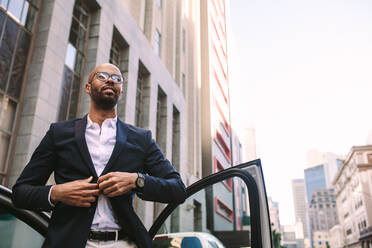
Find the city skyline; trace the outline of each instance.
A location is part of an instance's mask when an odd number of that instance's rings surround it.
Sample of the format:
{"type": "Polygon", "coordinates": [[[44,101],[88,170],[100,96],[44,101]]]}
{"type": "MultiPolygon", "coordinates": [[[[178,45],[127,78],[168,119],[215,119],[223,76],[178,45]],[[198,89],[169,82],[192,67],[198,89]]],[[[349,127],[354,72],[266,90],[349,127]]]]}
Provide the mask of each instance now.
{"type": "Polygon", "coordinates": [[[232,126],[239,131],[247,126],[256,128],[257,158],[261,157],[268,194],[279,203],[281,222],[285,224],[294,224],[294,213],[291,189],[291,179],[303,178],[303,171],[306,167],[306,156],[308,151],[314,149],[324,152],[330,152],[345,156],[352,146],[365,144],[372,127],[372,116],[367,114],[372,104],[370,93],[372,89],[372,77],[369,72],[372,65],[372,48],[370,40],[372,33],[372,3],[364,1],[304,1],[284,0],[279,2],[270,0],[254,1],[238,1],[231,1],[232,32],[234,41],[230,51],[232,64],[230,71],[232,78],[232,126]]]}

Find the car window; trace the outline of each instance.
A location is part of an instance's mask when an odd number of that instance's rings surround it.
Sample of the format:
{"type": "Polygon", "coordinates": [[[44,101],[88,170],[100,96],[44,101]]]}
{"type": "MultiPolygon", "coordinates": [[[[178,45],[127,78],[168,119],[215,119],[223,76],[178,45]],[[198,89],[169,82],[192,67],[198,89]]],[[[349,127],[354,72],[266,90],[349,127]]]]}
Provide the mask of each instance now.
{"type": "Polygon", "coordinates": [[[1,208],[0,209],[0,248],[40,248],[45,238],[28,225],[22,221],[17,218],[6,210],[1,208]]]}
{"type": "Polygon", "coordinates": [[[220,240],[225,247],[246,247],[250,246],[251,229],[250,224],[250,212],[248,190],[243,180],[237,177],[232,177],[209,186],[190,196],[186,200],[183,204],[179,205],[165,221],[157,233],[154,240],[154,247],[168,247],[174,246],[160,246],[157,237],[162,237],[161,234],[169,234],[169,236],[182,238],[187,237],[199,237],[202,241],[203,247],[224,247],[216,245],[218,244],[212,240],[220,240]]]}

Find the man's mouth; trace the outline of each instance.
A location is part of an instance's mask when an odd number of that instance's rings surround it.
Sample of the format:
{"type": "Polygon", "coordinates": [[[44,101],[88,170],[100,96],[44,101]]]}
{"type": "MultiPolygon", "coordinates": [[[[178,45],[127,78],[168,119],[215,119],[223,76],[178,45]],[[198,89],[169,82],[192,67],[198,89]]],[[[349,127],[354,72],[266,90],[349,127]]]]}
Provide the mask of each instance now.
{"type": "Polygon", "coordinates": [[[103,87],[102,92],[105,93],[112,94],[116,94],[116,90],[112,87],[103,87]]]}

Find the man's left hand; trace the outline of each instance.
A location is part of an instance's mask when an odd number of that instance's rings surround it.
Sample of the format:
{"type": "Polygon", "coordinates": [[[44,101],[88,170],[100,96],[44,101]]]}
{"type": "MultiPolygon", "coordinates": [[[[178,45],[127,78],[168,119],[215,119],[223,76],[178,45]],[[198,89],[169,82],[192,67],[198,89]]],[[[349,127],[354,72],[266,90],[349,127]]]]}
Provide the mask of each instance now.
{"type": "Polygon", "coordinates": [[[97,182],[99,187],[100,192],[107,196],[108,197],[113,197],[121,195],[136,187],[136,180],[139,174],[135,173],[119,172],[112,172],[99,177],[99,178],[97,182]]]}

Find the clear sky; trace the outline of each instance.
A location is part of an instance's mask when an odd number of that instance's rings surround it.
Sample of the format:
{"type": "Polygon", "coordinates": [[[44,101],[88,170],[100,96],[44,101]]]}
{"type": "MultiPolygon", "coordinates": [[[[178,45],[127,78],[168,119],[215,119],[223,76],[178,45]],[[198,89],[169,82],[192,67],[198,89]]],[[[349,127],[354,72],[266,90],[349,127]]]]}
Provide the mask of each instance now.
{"type": "Polygon", "coordinates": [[[229,71],[231,76],[232,98],[232,124],[238,131],[247,126],[254,126],[256,130],[257,154],[262,160],[268,195],[279,202],[281,224],[290,224],[294,222],[294,215],[291,185],[291,179],[303,177],[303,171],[306,166],[306,153],[312,149],[346,155],[353,145],[365,145],[367,136],[372,129],[372,1],[368,0],[230,0],[232,36],[229,51],[232,61],[229,71]]]}

